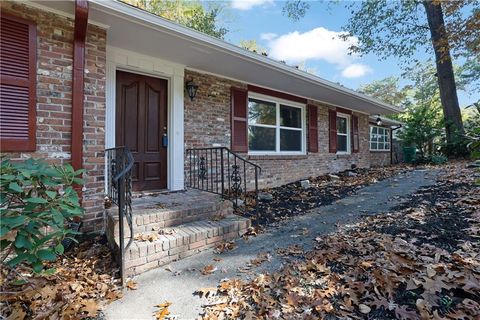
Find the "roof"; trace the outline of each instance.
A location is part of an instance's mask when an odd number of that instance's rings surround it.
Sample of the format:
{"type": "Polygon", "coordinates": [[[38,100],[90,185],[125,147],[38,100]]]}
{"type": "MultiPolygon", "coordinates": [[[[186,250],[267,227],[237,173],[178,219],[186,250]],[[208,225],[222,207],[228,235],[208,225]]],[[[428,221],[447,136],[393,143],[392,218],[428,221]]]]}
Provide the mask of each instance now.
{"type": "MultiPolygon", "coordinates": [[[[190,69],[207,72],[228,78],[280,91],[332,105],[350,109],[369,114],[388,114],[402,112],[400,108],[390,105],[368,96],[290,66],[265,56],[257,54],[221,40],[185,27],[148,12],[118,1],[90,0],[90,10],[89,17],[90,21],[108,28],[107,45],[133,51],[180,64],[190,69]]],[[[45,1],[42,5],[58,11],[73,12],[73,1],[45,1]]]]}

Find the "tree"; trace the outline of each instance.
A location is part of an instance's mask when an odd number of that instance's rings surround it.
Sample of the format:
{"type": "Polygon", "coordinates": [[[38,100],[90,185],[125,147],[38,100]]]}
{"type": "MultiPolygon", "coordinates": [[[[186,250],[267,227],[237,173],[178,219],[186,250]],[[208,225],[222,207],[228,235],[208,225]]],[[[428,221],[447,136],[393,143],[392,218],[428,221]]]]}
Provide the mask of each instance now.
{"type": "Polygon", "coordinates": [[[405,102],[407,95],[406,88],[399,88],[399,77],[388,77],[381,80],[374,81],[371,83],[362,86],[357,90],[360,92],[366,94],[384,102],[395,106],[402,107],[405,102]]]}
{"type": "Polygon", "coordinates": [[[250,39],[252,40],[240,40],[239,45],[240,47],[253,52],[257,53],[261,53],[261,54],[266,56],[267,54],[266,49],[260,46],[259,45],[255,39],[250,39]]]}
{"type": "Polygon", "coordinates": [[[222,5],[217,3],[209,3],[209,6],[206,10],[200,1],[170,0],[121,0],[124,2],[135,6],[142,9],[193,29],[207,34],[217,38],[223,39],[228,31],[228,28],[218,26],[219,17],[222,9],[222,5]]]}
{"type": "MultiPolygon", "coordinates": [[[[366,54],[373,53],[382,58],[393,56],[399,57],[408,62],[421,47],[428,52],[434,53],[438,86],[439,86],[447,139],[450,144],[454,144],[455,136],[464,132],[457,94],[457,90],[452,61],[452,57],[468,57],[471,53],[478,54],[480,37],[480,9],[477,0],[452,1],[410,0],[398,1],[375,0],[347,4],[352,14],[345,28],[348,32],[344,35],[345,39],[355,35],[359,41],[350,47],[352,53],[366,54]]],[[[296,10],[297,6],[285,6],[288,16],[295,15],[287,10],[296,10]]],[[[295,12],[300,17],[306,14],[304,10],[295,12]]],[[[290,4],[298,1],[289,1],[290,4]]]]}

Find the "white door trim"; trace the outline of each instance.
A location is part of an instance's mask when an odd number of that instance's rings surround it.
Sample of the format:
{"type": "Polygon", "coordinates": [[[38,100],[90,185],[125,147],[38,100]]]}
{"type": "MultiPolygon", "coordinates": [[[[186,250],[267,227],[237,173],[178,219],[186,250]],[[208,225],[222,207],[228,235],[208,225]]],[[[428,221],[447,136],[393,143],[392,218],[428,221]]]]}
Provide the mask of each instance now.
{"type": "Polygon", "coordinates": [[[184,189],[184,72],[185,66],[111,46],[107,46],[106,81],[106,104],[105,127],[105,148],[115,147],[115,119],[116,109],[115,105],[116,97],[116,71],[120,70],[162,78],[168,80],[168,98],[167,102],[168,124],[167,172],[167,188],[172,191],[184,189]]]}

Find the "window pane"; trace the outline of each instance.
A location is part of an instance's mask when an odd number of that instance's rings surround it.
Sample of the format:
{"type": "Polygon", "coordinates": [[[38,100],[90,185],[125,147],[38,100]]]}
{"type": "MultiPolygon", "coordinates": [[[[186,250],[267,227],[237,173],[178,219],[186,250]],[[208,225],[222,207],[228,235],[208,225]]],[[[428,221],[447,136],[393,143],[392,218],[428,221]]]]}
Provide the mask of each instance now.
{"type": "Polygon", "coordinates": [[[280,132],[280,150],[283,151],[302,151],[302,138],[301,131],[295,130],[281,129],[280,132]]]}
{"type": "Polygon", "coordinates": [[[280,105],[280,125],[283,126],[288,127],[301,128],[301,110],[302,109],[293,107],[282,105],[280,105]]]}
{"type": "Polygon", "coordinates": [[[376,150],[377,148],[377,143],[376,142],[372,142],[371,144],[371,148],[372,150],[376,150]]]}
{"type": "Polygon", "coordinates": [[[343,117],[337,117],[337,132],[340,133],[347,133],[347,119],[343,117]]]}
{"type": "Polygon", "coordinates": [[[347,136],[343,135],[337,135],[337,151],[343,152],[347,152],[347,136]]]}
{"type": "Polygon", "coordinates": [[[249,151],[276,151],[276,140],[275,136],[276,128],[269,128],[253,126],[249,126],[248,131],[249,151]]]}
{"type": "Polygon", "coordinates": [[[378,143],[378,149],[380,150],[384,150],[384,146],[385,147],[384,143],[378,143]]]}
{"type": "Polygon", "coordinates": [[[385,141],[389,142],[390,140],[390,133],[388,130],[386,133],[386,137],[385,141]]]}
{"type": "Polygon", "coordinates": [[[390,144],[388,143],[385,144],[385,149],[388,150],[390,149],[390,144]]]}
{"type": "Polygon", "coordinates": [[[276,104],[255,99],[249,99],[249,103],[248,108],[249,114],[248,116],[249,120],[249,124],[259,124],[276,125],[276,104]]]}
{"type": "Polygon", "coordinates": [[[377,132],[377,127],[371,127],[372,134],[376,134],[377,132]]]}

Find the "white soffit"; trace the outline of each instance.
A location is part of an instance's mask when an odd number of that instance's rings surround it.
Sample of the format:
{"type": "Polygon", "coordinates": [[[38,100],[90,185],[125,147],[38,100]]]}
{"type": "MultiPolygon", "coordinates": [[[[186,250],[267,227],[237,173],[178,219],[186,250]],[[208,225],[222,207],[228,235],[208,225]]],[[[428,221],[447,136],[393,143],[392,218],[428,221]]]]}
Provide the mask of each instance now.
{"type": "MultiPolygon", "coordinates": [[[[90,0],[90,6],[89,19],[109,26],[107,39],[108,45],[132,51],[184,65],[190,68],[200,70],[257,85],[320,101],[329,104],[363,112],[369,114],[387,114],[401,112],[399,108],[384,103],[367,96],[299,70],[269,58],[248,51],[220,40],[184,27],[152,14],[117,1],[107,0],[90,0]]],[[[49,1],[41,3],[60,11],[66,7],[64,1],[49,1]]]]}

